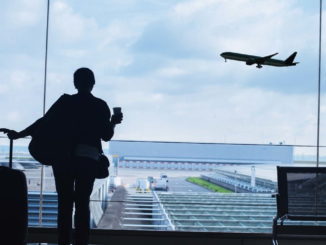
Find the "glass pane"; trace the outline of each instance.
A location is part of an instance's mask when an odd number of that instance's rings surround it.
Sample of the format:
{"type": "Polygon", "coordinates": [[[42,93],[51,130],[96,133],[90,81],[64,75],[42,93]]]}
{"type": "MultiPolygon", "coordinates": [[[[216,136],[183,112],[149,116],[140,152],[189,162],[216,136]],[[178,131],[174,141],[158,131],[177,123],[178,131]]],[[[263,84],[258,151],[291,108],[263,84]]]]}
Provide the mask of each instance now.
{"type": "Polygon", "coordinates": [[[96,79],[94,94],[108,102],[109,107],[120,105],[125,115],[124,121],[117,129],[115,139],[196,142],[259,143],[315,144],[316,128],[316,115],[317,70],[312,68],[317,66],[317,47],[309,44],[318,42],[318,2],[306,4],[302,1],[287,3],[273,3],[273,8],[266,2],[255,1],[209,2],[197,5],[192,1],[163,1],[132,1],[124,2],[99,0],[90,5],[87,1],[52,1],[49,61],[49,105],[63,93],[73,93],[72,74],[79,67],[89,67],[94,70],[96,79]],[[225,64],[220,54],[227,51],[264,56],[277,52],[281,53],[275,59],[284,60],[297,50],[299,65],[287,67],[275,67],[265,66],[259,70],[254,66],[246,66],[244,62],[229,61],[225,64]]]}
{"type": "Polygon", "coordinates": [[[33,122],[42,115],[42,106],[44,67],[44,54],[46,9],[46,1],[28,1],[18,0],[16,1],[2,1],[1,5],[0,16],[1,25],[0,30],[2,37],[0,41],[0,49],[2,57],[0,61],[0,95],[1,99],[0,108],[1,114],[0,116],[1,128],[8,128],[18,130],[22,130],[29,124],[33,122]]]}
{"type": "Polygon", "coordinates": [[[55,189],[54,184],[52,171],[50,167],[44,167],[39,163],[32,158],[28,151],[28,145],[30,141],[30,138],[24,138],[14,141],[13,156],[13,168],[21,170],[25,174],[27,183],[28,193],[28,226],[37,226],[56,227],[56,222],[57,206],[55,189]]]}
{"type": "MultiPolygon", "coordinates": [[[[0,43],[1,56],[0,67],[0,95],[1,99],[0,108],[1,113],[0,118],[1,123],[0,128],[7,128],[19,131],[25,128],[42,115],[43,86],[44,70],[45,39],[46,1],[30,1],[19,0],[15,1],[1,1],[0,18],[1,23],[0,32],[2,33],[0,43]]],[[[35,192],[39,195],[41,183],[41,178],[40,165],[35,162],[27,152],[28,138],[14,141],[13,156],[13,168],[21,170],[25,173],[27,180],[28,190],[35,192]]],[[[38,225],[39,201],[33,198],[29,194],[29,226],[38,225]]],[[[1,163],[7,165],[9,153],[9,140],[0,138],[1,156],[1,163]]]]}
{"type": "Polygon", "coordinates": [[[288,183],[287,190],[288,188],[289,204],[289,214],[294,215],[305,216],[303,215],[312,216],[326,216],[326,210],[325,205],[326,205],[324,185],[325,185],[326,175],[325,173],[306,173],[291,173],[287,174],[288,183]]]}
{"type": "Polygon", "coordinates": [[[7,137],[1,136],[0,137],[0,166],[9,166],[9,141],[7,137]]]}

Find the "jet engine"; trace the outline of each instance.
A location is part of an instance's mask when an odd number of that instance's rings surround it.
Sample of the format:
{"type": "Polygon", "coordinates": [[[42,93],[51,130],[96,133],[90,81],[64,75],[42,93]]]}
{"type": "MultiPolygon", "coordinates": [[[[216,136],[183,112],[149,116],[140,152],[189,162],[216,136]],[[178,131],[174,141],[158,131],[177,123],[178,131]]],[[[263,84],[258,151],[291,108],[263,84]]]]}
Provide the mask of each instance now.
{"type": "Polygon", "coordinates": [[[249,60],[245,62],[247,63],[245,64],[250,65],[252,65],[256,62],[252,60],[249,60]]]}

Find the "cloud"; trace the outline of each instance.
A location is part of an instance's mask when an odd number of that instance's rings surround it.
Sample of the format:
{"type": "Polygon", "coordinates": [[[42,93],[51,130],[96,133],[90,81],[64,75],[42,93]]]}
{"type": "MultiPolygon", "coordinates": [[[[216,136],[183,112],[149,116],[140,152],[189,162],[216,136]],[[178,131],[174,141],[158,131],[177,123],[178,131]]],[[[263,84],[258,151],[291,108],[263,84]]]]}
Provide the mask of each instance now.
{"type": "Polygon", "coordinates": [[[42,18],[45,8],[45,1],[39,0],[20,0],[16,1],[9,1],[11,3],[2,5],[2,7],[4,10],[4,14],[2,18],[4,18],[4,26],[11,28],[26,28],[34,26],[40,22],[42,18]]]}
{"type": "Polygon", "coordinates": [[[7,84],[0,84],[0,94],[1,94],[5,95],[8,91],[9,90],[7,84]]]}
{"type": "Polygon", "coordinates": [[[213,50],[215,48],[225,50],[231,50],[253,52],[271,52],[270,47],[278,48],[280,52],[295,47],[305,47],[311,39],[314,29],[311,29],[314,23],[315,15],[307,14],[293,1],[274,1],[276,0],[260,1],[244,0],[231,2],[223,0],[212,0],[200,1],[196,0],[178,4],[171,15],[175,25],[181,27],[187,25],[192,28],[184,28],[185,32],[197,34],[192,36],[197,43],[205,49],[213,50]]]}
{"type": "Polygon", "coordinates": [[[119,127],[117,137],[120,138],[124,135],[129,138],[145,140],[188,141],[208,142],[249,143],[264,143],[285,141],[286,143],[307,144],[314,144],[316,132],[316,111],[314,98],[306,95],[291,95],[286,97],[281,94],[257,89],[253,89],[215,85],[207,87],[190,95],[166,95],[158,101],[153,97],[146,96],[146,92],[134,94],[127,93],[130,103],[122,105],[125,110],[125,124],[121,125],[122,135],[119,127]],[[143,118],[140,120],[132,120],[136,118],[143,118]]]}
{"type": "Polygon", "coordinates": [[[22,119],[21,117],[21,113],[18,111],[12,111],[14,112],[10,112],[7,116],[7,120],[11,123],[16,123],[16,122],[21,120],[22,119]]]}
{"type": "Polygon", "coordinates": [[[91,18],[86,18],[76,14],[73,10],[67,3],[63,1],[58,0],[53,2],[52,7],[52,26],[53,32],[59,36],[52,36],[53,39],[60,42],[67,42],[72,43],[76,42],[91,36],[93,32],[97,29],[96,21],[91,18]]]}
{"type": "Polygon", "coordinates": [[[29,83],[30,79],[29,74],[25,71],[13,71],[15,72],[11,73],[10,77],[11,83],[12,81],[13,88],[17,88],[20,89],[25,88],[28,83],[29,83]]]}
{"type": "Polygon", "coordinates": [[[179,32],[165,19],[164,20],[155,22],[150,24],[144,31],[141,37],[132,47],[134,52],[141,53],[150,53],[171,58],[182,58],[191,57],[193,52],[188,52],[190,51],[187,46],[189,43],[189,41],[182,40],[185,39],[183,31],[179,32]]]}
{"type": "Polygon", "coordinates": [[[136,49],[143,51],[164,53],[173,57],[180,54],[190,56],[209,57],[216,54],[219,50],[230,50],[252,52],[273,52],[270,47],[274,47],[278,51],[282,52],[290,47],[304,47],[311,39],[311,32],[309,28],[314,20],[314,16],[309,16],[293,5],[293,1],[290,3],[282,1],[250,1],[248,0],[231,2],[222,0],[217,0],[197,1],[189,1],[178,4],[165,16],[161,20],[154,22],[145,29],[142,38],[135,45],[136,49]]]}
{"type": "Polygon", "coordinates": [[[165,67],[157,71],[158,75],[158,76],[165,77],[176,77],[187,74],[189,72],[184,69],[179,67],[173,66],[169,67],[165,67]]]}

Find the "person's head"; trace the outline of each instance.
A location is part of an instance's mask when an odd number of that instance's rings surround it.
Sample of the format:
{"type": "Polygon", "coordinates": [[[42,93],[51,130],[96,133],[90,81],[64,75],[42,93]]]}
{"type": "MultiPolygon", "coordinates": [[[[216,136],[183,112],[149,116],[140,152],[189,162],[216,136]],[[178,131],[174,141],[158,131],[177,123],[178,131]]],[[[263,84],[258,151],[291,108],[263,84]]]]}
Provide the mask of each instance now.
{"type": "Polygon", "coordinates": [[[80,92],[90,92],[92,89],[95,83],[95,79],[94,74],[89,68],[78,68],[74,73],[74,84],[76,89],[80,92]]]}

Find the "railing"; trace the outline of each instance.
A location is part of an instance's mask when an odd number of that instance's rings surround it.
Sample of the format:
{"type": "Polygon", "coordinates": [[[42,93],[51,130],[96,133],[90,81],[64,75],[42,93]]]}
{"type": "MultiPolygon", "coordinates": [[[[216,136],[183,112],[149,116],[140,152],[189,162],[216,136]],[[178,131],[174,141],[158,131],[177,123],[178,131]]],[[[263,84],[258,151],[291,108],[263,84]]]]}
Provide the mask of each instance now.
{"type": "MultiPolygon", "coordinates": [[[[109,230],[105,229],[92,229],[90,232],[90,244],[110,245],[115,244],[128,245],[132,243],[134,244],[151,245],[156,244],[160,245],[167,244],[179,244],[196,245],[201,244],[205,245],[216,244],[239,245],[249,245],[254,244],[267,245],[271,245],[271,234],[251,233],[229,233],[225,232],[221,233],[203,232],[189,232],[167,231],[164,232],[154,231],[109,230]]],[[[57,243],[56,233],[56,229],[50,228],[28,228],[28,243],[57,243]]],[[[313,245],[322,245],[326,242],[324,236],[290,236],[280,235],[279,239],[282,244],[287,244],[304,245],[308,244],[313,245]]]]}

